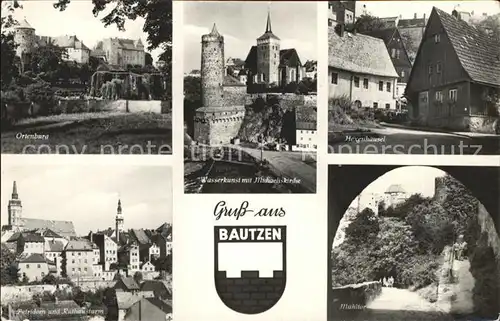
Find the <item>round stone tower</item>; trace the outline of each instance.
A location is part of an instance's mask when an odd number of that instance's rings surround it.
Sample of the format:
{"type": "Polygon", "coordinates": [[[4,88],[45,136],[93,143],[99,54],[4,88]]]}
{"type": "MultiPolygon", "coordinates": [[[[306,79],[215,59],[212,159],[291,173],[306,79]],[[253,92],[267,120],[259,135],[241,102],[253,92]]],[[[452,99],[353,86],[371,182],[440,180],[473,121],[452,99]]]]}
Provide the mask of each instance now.
{"type": "Polygon", "coordinates": [[[14,41],[18,46],[16,49],[16,55],[23,58],[34,52],[36,40],[35,29],[31,27],[29,23],[24,18],[19,24],[15,26],[14,31],[14,41]]]}
{"type": "Polygon", "coordinates": [[[208,34],[202,36],[201,70],[201,80],[202,102],[202,107],[219,107],[224,106],[223,88],[224,74],[224,37],[218,33],[215,23],[212,30],[209,34],[208,34]]]}

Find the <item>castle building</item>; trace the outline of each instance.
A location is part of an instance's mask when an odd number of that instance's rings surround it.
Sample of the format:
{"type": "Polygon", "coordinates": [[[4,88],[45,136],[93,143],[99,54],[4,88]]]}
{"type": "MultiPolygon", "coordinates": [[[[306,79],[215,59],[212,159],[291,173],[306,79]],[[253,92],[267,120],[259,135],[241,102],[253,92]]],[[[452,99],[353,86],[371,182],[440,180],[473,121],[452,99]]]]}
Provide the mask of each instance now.
{"type": "Polygon", "coordinates": [[[406,191],[402,188],[402,186],[397,184],[393,184],[388,187],[384,194],[384,200],[386,207],[395,206],[402,203],[408,199],[408,195],[406,191]]]}
{"type": "Polygon", "coordinates": [[[65,49],[67,55],[63,59],[80,63],[88,63],[91,51],[85,44],[74,35],[71,36],[67,35],[57,37],[41,36],[36,35],[36,30],[24,18],[14,29],[14,41],[18,46],[16,49],[16,55],[20,57],[23,64],[28,63],[32,54],[39,48],[49,45],[55,45],[65,49]]]}
{"type": "Polygon", "coordinates": [[[215,23],[210,34],[202,35],[201,70],[201,85],[202,107],[196,110],[194,122],[194,140],[199,143],[211,145],[221,145],[230,143],[232,139],[236,137],[241,126],[245,112],[244,102],[245,103],[246,86],[230,75],[226,75],[224,63],[224,37],[218,32],[215,23]]]}
{"type": "Polygon", "coordinates": [[[3,234],[2,235],[2,241],[11,237],[16,232],[29,231],[33,231],[37,230],[41,231],[46,230],[50,230],[63,237],[64,238],[68,238],[76,235],[76,234],[73,222],[69,221],[49,220],[44,219],[24,218],[23,215],[21,199],[19,197],[17,186],[16,182],[14,180],[12,194],[8,204],[8,225],[2,227],[3,234]]]}
{"type": "Polygon", "coordinates": [[[118,38],[107,38],[98,42],[92,51],[91,55],[98,58],[103,58],[108,64],[123,67],[129,65],[136,65],[145,66],[145,48],[140,39],[136,40],[118,38]]]}
{"type": "Polygon", "coordinates": [[[252,46],[245,61],[245,69],[247,70],[248,84],[264,84],[268,86],[284,86],[292,82],[300,82],[305,76],[305,69],[301,62],[297,51],[293,48],[280,50],[281,39],[272,32],[271,17],[269,11],[266,26],[265,33],[257,39],[257,46],[252,46]]]}

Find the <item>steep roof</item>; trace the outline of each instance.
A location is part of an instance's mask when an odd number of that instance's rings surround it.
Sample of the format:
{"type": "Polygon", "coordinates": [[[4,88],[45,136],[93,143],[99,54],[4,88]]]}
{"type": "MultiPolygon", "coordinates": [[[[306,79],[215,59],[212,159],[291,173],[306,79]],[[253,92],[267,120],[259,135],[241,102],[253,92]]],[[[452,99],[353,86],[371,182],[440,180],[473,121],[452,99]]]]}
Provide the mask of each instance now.
{"type": "Polygon", "coordinates": [[[62,252],[64,249],[64,243],[61,241],[56,241],[58,240],[52,241],[53,240],[49,240],[45,242],[45,251],[50,252],[62,252]]]}
{"type": "Polygon", "coordinates": [[[329,27],[329,39],[328,43],[329,49],[329,56],[328,63],[330,68],[331,67],[356,73],[390,77],[398,78],[398,74],[395,70],[383,40],[373,37],[361,34],[356,34],[345,32],[343,36],[338,35],[334,27],[329,27]]]}
{"type": "Polygon", "coordinates": [[[406,192],[402,187],[401,185],[397,184],[391,184],[387,189],[385,193],[406,193],[406,192]]]}
{"type": "Polygon", "coordinates": [[[250,70],[253,74],[257,73],[257,46],[252,46],[250,49],[246,59],[245,60],[245,68],[250,70]]]}
{"type": "Polygon", "coordinates": [[[126,310],[132,306],[135,303],[141,299],[141,297],[137,295],[130,292],[118,291],[117,290],[116,294],[118,309],[122,310],[126,310]]]}
{"type": "Polygon", "coordinates": [[[45,241],[43,237],[41,235],[31,232],[27,232],[29,233],[21,233],[21,238],[26,242],[31,242],[42,243],[45,241]]]}
{"type": "Polygon", "coordinates": [[[146,244],[151,243],[151,241],[144,231],[144,229],[132,229],[132,232],[136,240],[139,244],[146,244]]]}
{"type": "Polygon", "coordinates": [[[20,263],[45,263],[47,262],[45,258],[42,254],[36,253],[31,253],[33,254],[24,255],[20,255],[18,259],[20,263]]]}
{"type": "Polygon", "coordinates": [[[435,7],[434,7],[431,14],[432,19],[434,15],[438,17],[455,51],[462,66],[474,82],[496,86],[500,86],[500,43],[492,37],[491,37],[481,30],[435,7]]]}
{"type": "Polygon", "coordinates": [[[129,290],[138,290],[140,289],[139,286],[133,277],[122,277],[119,282],[121,281],[125,287],[129,290]]]}
{"type": "Polygon", "coordinates": [[[158,293],[164,293],[171,297],[172,294],[171,289],[167,281],[161,280],[145,280],[141,285],[140,290],[143,291],[152,291],[158,293]]]}
{"type": "Polygon", "coordinates": [[[373,31],[364,32],[362,33],[369,36],[377,38],[382,39],[386,45],[390,44],[391,41],[394,35],[397,31],[397,28],[384,28],[386,29],[371,30],[373,31]]]}
{"type": "Polygon", "coordinates": [[[69,221],[48,220],[40,219],[27,218],[21,218],[20,222],[23,227],[28,230],[41,229],[49,229],[55,232],[63,237],[67,237],[76,236],[75,228],[74,227],[73,222],[69,221]]]}
{"type": "Polygon", "coordinates": [[[20,21],[19,22],[15,27],[15,29],[33,29],[34,31],[34,28],[28,23],[26,19],[24,19],[20,21]]]}
{"type": "Polygon", "coordinates": [[[296,129],[301,130],[316,130],[317,128],[317,112],[315,108],[313,107],[308,107],[304,106],[302,107],[298,107],[295,109],[296,129]]]}
{"type": "Polygon", "coordinates": [[[67,244],[65,248],[66,251],[92,251],[93,249],[92,243],[90,241],[81,239],[83,240],[70,240],[67,244]]]}
{"type": "Polygon", "coordinates": [[[280,50],[280,62],[279,67],[286,66],[293,67],[302,66],[299,56],[296,50],[297,49],[292,48],[288,49],[280,50]]]}

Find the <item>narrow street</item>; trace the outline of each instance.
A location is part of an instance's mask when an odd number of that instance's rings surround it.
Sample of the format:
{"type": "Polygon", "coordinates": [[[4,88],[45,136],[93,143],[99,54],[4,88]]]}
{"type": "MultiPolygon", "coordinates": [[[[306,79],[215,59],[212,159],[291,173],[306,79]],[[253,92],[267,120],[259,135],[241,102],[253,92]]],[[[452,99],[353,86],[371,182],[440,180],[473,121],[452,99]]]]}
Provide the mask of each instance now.
{"type": "MultiPolygon", "coordinates": [[[[280,174],[290,179],[296,179],[301,180],[299,184],[312,193],[316,192],[316,165],[311,156],[301,152],[269,151],[264,150],[262,153],[262,157],[268,161],[276,170],[280,172],[275,174],[280,174]]],[[[254,149],[242,147],[235,147],[241,149],[257,159],[261,159],[261,151],[258,149],[254,149]]]]}
{"type": "Polygon", "coordinates": [[[333,316],[330,320],[369,321],[434,321],[454,321],[452,316],[437,309],[434,304],[428,302],[415,293],[405,289],[389,288],[383,288],[381,294],[363,310],[349,311],[342,311],[338,316],[333,316]]]}
{"type": "Polygon", "coordinates": [[[354,139],[349,140],[347,136],[345,141],[338,141],[333,139],[332,133],[329,134],[329,153],[355,153],[378,154],[415,154],[438,155],[472,155],[476,154],[485,155],[500,154],[500,136],[496,135],[464,135],[452,133],[435,132],[406,128],[382,127],[384,128],[370,129],[370,133],[353,135],[352,138],[360,138],[359,142],[354,139]],[[380,141],[363,141],[365,137],[378,138],[380,141]]]}

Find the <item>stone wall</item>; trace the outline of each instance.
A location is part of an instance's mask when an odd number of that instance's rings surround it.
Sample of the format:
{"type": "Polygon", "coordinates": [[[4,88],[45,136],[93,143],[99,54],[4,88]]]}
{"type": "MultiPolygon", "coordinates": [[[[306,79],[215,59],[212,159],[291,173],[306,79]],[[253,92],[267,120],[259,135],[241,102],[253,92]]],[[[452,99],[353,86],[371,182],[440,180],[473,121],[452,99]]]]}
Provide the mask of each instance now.
{"type": "Polygon", "coordinates": [[[247,93],[246,92],[246,86],[224,86],[224,105],[227,106],[241,106],[245,105],[246,97],[247,93]]]}
{"type": "Polygon", "coordinates": [[[116,283],[116,281],[86,281],[82,282],[77,283],[83,291],[94,291],[98,289],[101,289],[113,287],[116,283]]]}
{"type": "MultiPolygon", "coordinates": [[[[46,285],[36,285],[14,286],[2,286],[0,293],[1,301],[2,305],[22,301],[31,300],[34,294],[38,293],[42,293],[46,291],[53,293],[56,289],[56,285],[46,285]]],[[[65,289],[71,286],[67,284],[59,284],[59,289],[65,289]]]]}
{"type": "Polygon", "coordinates": [[[264,312],[276,304],[281,297],[284,291],[286,283],[286,275],[284,271],[274,271],[273,278],[259,278],[259,271],[241,271],[241,278],[226,278],[226,271],[218,271],[219,275],[216,279],[216,288],[219,295],[223,302],[229,307],[238,312],[243,313],[254,314],[264,312]]]}
{"type": "Polygon", "coordinates": [[[469,116],[468,119],[469,130],[472,132],[485,133],[489,133],[493,134],[497,131],[494,130],[500,121],[499,117],[477,116],[469,116]]]}
{"type": "Polygon", "coordinates": [[[441,128],[459,131],[465,131],[481,133],[486,133],[495,134],[495,127],[498,126],[499,117],[483,116],[455,116],[452,117],[429,118],[427,124],[421,122],[422,125],[427,125],[434,128],[441,128]]]}
{"type": "Polygon", "coordinates": [[[229,109],[223,108],[201,109],[196,112],[194,131],[194,135],[193,139],[199,143],[213,145],[227,144],[231,142],[231,140],[237,136],[242,124],[245,113],[244,106],[229,109]]]}
{"type": "Polygon", "coordinates": [[[378,281],[371,282],[367,282],[358,284],[354,284],[341,287],[333,287],[332,292],[333,305],[335,309],[341,309],[341,305],[353,305],[366,306],[381,294],[382,290],[382,284],[378,281]]]}
{"type": "Polygon", "coordinates": [[[281,93],[259,93],[255,94],[246,94],[246,105],[251,105],[255,103],[258,98],[263,99],[267,103],[273,103],[273,100],[277,101],[277,102],[284,111],[292,109],[298,107],[302,106],[313,107],[317,107],[317,95],[300,95],[288,93],[283,94],[281,93]]]}

